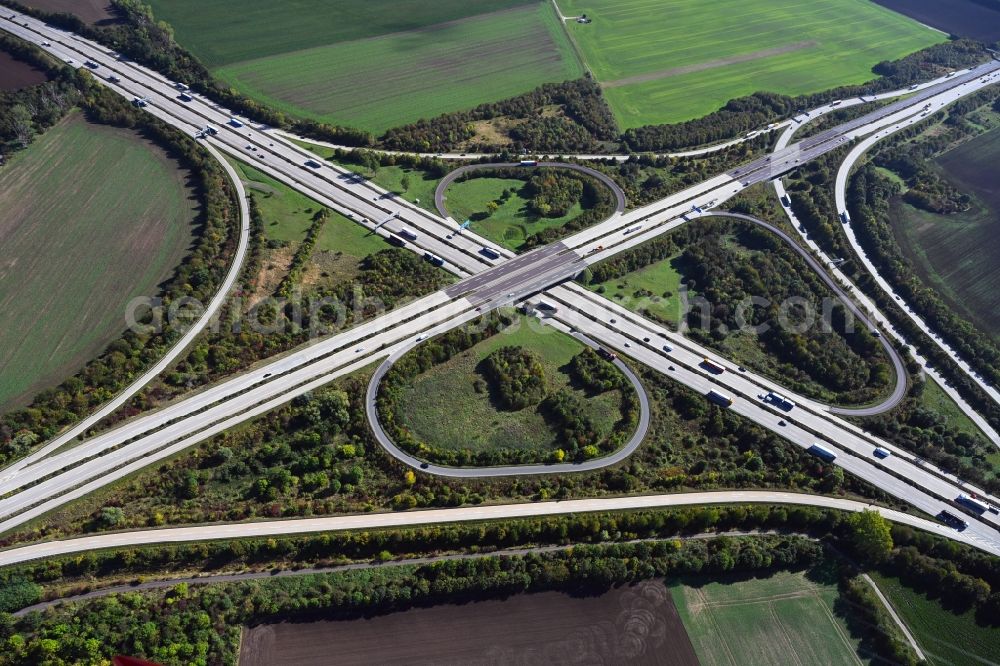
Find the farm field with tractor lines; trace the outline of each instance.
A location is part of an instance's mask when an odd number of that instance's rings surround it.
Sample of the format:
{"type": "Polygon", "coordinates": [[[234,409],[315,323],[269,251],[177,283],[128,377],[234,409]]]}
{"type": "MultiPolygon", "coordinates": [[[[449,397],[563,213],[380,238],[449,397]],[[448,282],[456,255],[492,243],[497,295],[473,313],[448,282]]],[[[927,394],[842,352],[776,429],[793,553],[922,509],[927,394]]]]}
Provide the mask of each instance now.
{"type": "Polygon", "coordinates": [[[0,174],[0,210],[5,211],[0,227],[0,305],[3,309],[5,325],[0,333],[0,411],[8,411],[45,387],[59,383],[102,350],[124,330],[126,303],[135,296],[156,296],[159,284],[170,276],[187,251],[193,237],[197,204],[183,171],[160,150],[130,132],[88,123],[76,112],[44,134],[29,149],[15,156],[0,174]]]}
{"type": "Polygon", "coordinates": [[[560,0],[559,7],[564,15],[588,14],[592,24],[568,23],[568,27],[605,94],[622,128],[683,121],[710,113],[734,98],[762,91],[793,95],[817,92],[845,84],[857,84],[876,78],[870,69],[882,60],[895,59],[944,40],[947,36],[866,0],[828,0],[806,3],[795,0],[724,0],[708,3],[695,3],[684,0],[560,0]]]}

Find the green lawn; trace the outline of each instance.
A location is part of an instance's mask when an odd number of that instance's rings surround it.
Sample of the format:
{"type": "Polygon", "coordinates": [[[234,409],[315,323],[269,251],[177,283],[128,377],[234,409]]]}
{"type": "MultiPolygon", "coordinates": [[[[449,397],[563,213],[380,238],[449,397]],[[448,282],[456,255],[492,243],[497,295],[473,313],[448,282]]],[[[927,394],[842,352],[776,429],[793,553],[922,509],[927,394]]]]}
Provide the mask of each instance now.
{"type": "Polygon", "coordinates": [[[73,113],[0,169],[0,300],[4,325],[0,331],[0,412],[25,403],[37,391],[65,380],[123,332],[126,305],[133,296],[157,296],[159,284],[170,276],[191,247],[198,204],[186,182],[186,173],[161,150],[131,132],[87,123],[80,113],[73,113]]]}
{"type": "Polygon", "coordinates": [[[729,581],[684,581],[670,586],[673,599],[700,661],[704,664],[740,666],[786,666],[790,664],[865,664],[858,654],[859,640],[851,636],[843,620],[833,612],[838,592],[836,584],[811,581],[804,573],[779,572],[767,578],[729,581]]]}
{"type": "Polygon", "coordinates": [[[288,44],[286,50],[233,62],[213,70],[216,75],[241,91],[273,107],[300,116],[367,129],[376,132],[405,123],[523,93],[543,83],[578,78],[583,71],[549,3],[537,2],[412,30],[345,41],[329,40],[325,43],[296,48],[288,44]]]}
{"type": "Polygon", "coordinates": [[[918,209],[898,199],[892,202],[890,214],[894,235],[902,250],[926,284],[936,290],[954,310],[1000,341],[1000,250],[996,241],[1000,228],[1000,190],[996,186],[995,166],[1000,158],[1000,128],[985,133],[938,157],[933,163],[943,177],[950,181],[961,191],[973,197],[971,208],[967,211],[950,215],[939,215],[918,209]]]}
{"type": "Polygon", "coordinates": [[[927,656],[930,664],[938,666],[962,666],[968,664],[1000,664],[1000,630],[979,625],[975,622],[974,613],[955,614],[945,609],[936,601],[904,585],[898,578],[872,573],[871,576],[893,606],[927,656]]]}
{"type": "Polygon", "coordinates": [[[527,208],[529,200],[523,191],[525,182],[520,180],[485,177],[479,177],[450,184],[446,194],[446,207],[456,221],[461,222],[468,219],[473,219],[470,230],[514,251],[519,250],[528,236],[543,230],[562,226],[583,212],[581,205],[575,204],[566,215],[555,218],[540,218],[527,208]],[[478,214],[484,213],[488,202],[498,200],[503,192],[510,188],[518,188],[516,192],[493,213],[485,219],[478,219],[478,214]]]}
{"type": "Polygon", "coordinates": [[[983,436],[982,431],[961,411],[957,405],[932,378],[927,377],[924,389],[920,399],[924,407],[944,417],[950,430],[959,430],[977,436],[983,436]]]}
{"type": "Polygon", "coordinates": [[[680,299],[679,295],[681,280],[678,263],[680,252],[673,257],[653,264],[628,274],[624,277],[588,286],[592,290],[600,293],[618,303],[637,311],[642,310],[653,314],[666,321],[676,325],[681,311],[680,299]],[[651,297],[644,292],[652,292],[651,297]]]}
{"type": "MultiPolygon", "coordinates": [[[[543,454],[560,447],[555,434],[542,416],[532,407],[516,411],[500,411],[492,405],[488,392],[478,393],[472,384],[482,375],[476,370],[477,365],[495,349],[505,346],[520,346],[535,351],[541,356],[551,391],[569,384],[569,376],[561,368],[584,348],[581,344],[569,336],[548,327],[539,330],[537,322],[523,317],[517,329],[499,333],[418,376],[401,401],[403,417],[407,426],[426,443],[447,449],[470,449],[477,453],[502,448],[536,450],[543,454]]],[[[610,432],[621,417],[621,397],[618,390],[587,398],[588,415],[595,419],[604,435],[610,432]]]]}
{"type": "Polygon", "coordinates": [[[945,36],[867,0],[716,0],[707,3],[687,0],[557,0],[564,15],[588,14],[592,24],[567,23],[596,79],[606,86],[606,96],[623,128],[675,122],[702,116],[722,106],[727,100],[763,90],[792,95],[821,91],[840,85],[860,83],[875,78],[870,69],[880,61],[900,57],[943,40],[945,36]]]}

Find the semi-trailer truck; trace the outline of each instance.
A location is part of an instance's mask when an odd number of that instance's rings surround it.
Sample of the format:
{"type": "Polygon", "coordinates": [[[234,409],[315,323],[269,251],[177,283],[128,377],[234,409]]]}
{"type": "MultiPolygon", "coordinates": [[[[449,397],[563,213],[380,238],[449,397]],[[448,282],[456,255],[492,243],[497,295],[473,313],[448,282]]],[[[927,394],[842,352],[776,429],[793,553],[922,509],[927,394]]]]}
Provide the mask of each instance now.
{"type": "Polygon", "coordinates": [[[836,454],[820,444],[816,443],[811,446],[807,449],[808,452],[822,459],[827,462],[831,462],[837,458],[836,454]]]}
{"type": "Polygon", "coordinates": [[[708,357],[704,357],[701,366],[708,370],[714,374],[721,374],[725,372],[725,368],[709,359],[708,357]]]}
{"type": "Polygon", "coordinates": [[[956,503],[976,512],[980,513],[984,513],[989,510],[989,505],[977,499],[961,493],[955,500],[956,503]]]}
{"type": "Polygon", "coordinates": [[[714,403],[724,407],[729,407],[733,405],[733,400],[731,397],[714,390],[710,390],[707,395],[707,398],[714,403]]]}

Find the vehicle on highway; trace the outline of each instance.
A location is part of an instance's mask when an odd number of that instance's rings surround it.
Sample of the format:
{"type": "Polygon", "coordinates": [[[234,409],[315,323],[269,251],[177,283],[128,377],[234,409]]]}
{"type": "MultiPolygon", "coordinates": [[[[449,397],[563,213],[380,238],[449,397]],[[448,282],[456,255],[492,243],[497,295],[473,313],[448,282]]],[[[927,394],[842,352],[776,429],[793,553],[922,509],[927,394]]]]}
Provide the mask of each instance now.
{"type": "Polygon", "coordinates": [[[960,494],[955,500],[956,503],[966,508],[981,514],[987,512],[989,509],[989,505],[975,497],[970,495],[960,494]]]}
{"type": "Polygon", "coordinates": [[[779,420],[778,425],[783,427],[787,425],[787,423],[786,421],[782,419],[783,420],[779,420]]]}
{"type": "Polygon", "coordinates": [[[112,74],[108,76],[108,81],[113,83],[117,83],[121,81],[121,79],[117,76],[113,74],[112,74]]]}
{"type": "Polygon", "coordinates": [[[481,254],[491,259],[499,259],[501,255],[498,252],[487,246],[483,246],[480,250],[480,254],[481,254]]]}
{"type": "Polygon", "coordinates": [[[806,450],[810,453],[818,457],[827,462],[831,462],[836,459],[837,455],[832,451],[818,443],[815,443],[806,450]]]}
{"type": "Polygon", "coordinates": [[[615,353],[605,348],[602,347],[598,349],[598,354],[606,360],[611,361],[615,360],[618,357],[615,353]]]}
{"type": "Polygon", "coordinates": [[[241,121],[234,117],[233,118],[232,116],[228,122],[232,127],[239,128],[243,127],[244,125],[241,121]]]}
{"type": "Polygon", "coordinates": [[[186,93],[180,93],[182,94],[178,95],[178,99],[185,102],[189,102],[193,101],[193,97],[190,95],[186,93]]]}
{"type": "Polygon", "coordinates": [[[443,266],[444,262],[442,258],[435,255],[429,252],[425,252],[423,256],[428,262],[435,266],[443,266]]]}
{"type": "Polygon", "coordinates": [[[412,230],[406,227],[402,227],[398,232],[400,236],[407,239],[414,242],[417,238],[417,234],[412,230]]]}
{"type": "Polygon", "coordinates": [[[716,363],[707,357],[704,357],[700,365],[707,370],[715,374],[720,374],[724,373],[726,369],[722,366],[720,364],[716,363]]]}
{"type": "Polygon", "coordinates": [[[623,231],[623,235],[628,235],[637,231],[639,231],[642,227],[642,225],[635,225],[635,226],[628,228],[623,231]]]}
{"type": "Polygon", "coordinates": [[[393,245],[399,247],[406,247],[406,241],[395,233],[390,233],[388,238],[388,242],[393,245]]]}
{"type": "Polygon", "coordinates": [[[317,169],[321,168],[321,164],[315,160],[309,159],[304,163],[306,167],[312,168],[313,169],[317,169]]]}
{"type": "Polygon", "coordinates": [[[733,398],[714,390],[710,390],[706,395],[711,402],[724,407],[730,407],[733,403],[733,398]]]}
{"type": "Polygon", "coordinates": [[[669,353],[673,351],[672,347],[668,344],[664,344],[663,346],[662,344],[662,350],[665,352],[669,353]]]}
{"type": "Polygon", "coordinates": [[[873,454],[876,458],[883,459],[888,458],[892,453],[886,449],[882,447],[876,447],[873,452],[873,454]]]}
{"type": "Polygon", "coordinates": [[[88,60],[84,62],[85,66],[91,69],[96,69],[100,66],[98,64],[90,60],[88,60]]]}
{"type": "Polygon", "coordinates": [[[946,510],[942,510],[936,517],[946,524],[959,530],[967,529],[968,525],[967,521],[946,510]]]}
{"type": "Polygon", "coordinates": [[[521,160],[519,164],[523,167],[533,167],[538,165],[538,162],[535,160],[521,160]]]}
{"type": "Polygon", "coordinates": [[[790,411],[796,407],[796,403],[795,402],[780,394],[775,392],[769,392],[765,397],[765,401],[785,411],[790,411]]]}

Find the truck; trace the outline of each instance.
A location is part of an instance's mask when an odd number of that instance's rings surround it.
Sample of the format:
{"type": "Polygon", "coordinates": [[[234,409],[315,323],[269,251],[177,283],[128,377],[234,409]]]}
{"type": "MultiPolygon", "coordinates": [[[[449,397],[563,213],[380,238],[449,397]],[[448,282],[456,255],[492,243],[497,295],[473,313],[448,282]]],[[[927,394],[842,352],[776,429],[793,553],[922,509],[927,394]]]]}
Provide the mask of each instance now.
{"type": "Polygon", "coordinates": [[[627,235],[635,232],[640,230],[642,227],[641,225],[637,225],[632,227],[628,228],[623,231],[623,235],[627,235]]]}
{"type": "Polygon", "coordinates": [[[968,522],[946,510],[942,510],[936,517],[946,524],[960,530],[964,529],[968,527],[968,522]]]}
{"type": "Polygon", "coordinates": [[[429,252],[425,252],[423,255],[424,259],[436,266],[442,266],[444,263],[443,259],[429,252]]]}
{"type": "Polygon", "coordinates": [[[210,135],[214,136],[218,134],[219,130],[215,127],[211,125],[206,125],[204,132],[206,135],[210,135]]]}
{"type": "Polygon", "coordinates": [[[838,99],[831,102],[829,106],[834,107],[841,105],[843,101],[838,99]]]}
{"type": "Polygon", "coordinates": [[[388,239],[389,243],[398,247],[403,247],[406,245],[406,241],[395,233],[390,233],[388,239]]]}
{"type": "Polygon", "coordinates": [[[707,357],[704,357],[701,364],[703,367],[714,374],[721,374],[725,372],[725,368],[711,360],[707,357]]]}
{"type": "Polygon", "coordinates": [[[408,240],[413,241],[417,240],[417,234],[407,227],[403,227],[399,230],[398,234],[402,237],[408,240]]]}
{"type": "Polygon", "coordinates": [[[808,452],[818,457],[827,462],[831,462],[837,458],[836,454],[819,443],[815,443],[807,449],[808,452]]]}
{"type": "Polygon", "coordinates": [[[706,395],[711,402],[724,407],[729,407],[733,405],[733,400],[731,397],[714,390],[710,390],[706,395]]]}
{"type": "Polygon", "coordinates": [[[182,101],[186,102],[190,102],[194,99],[193,98],[190,94],[186,93],[182,93],[177,97],[182,101]]]}
{"type": "Polygon", "coordinates": [[[521,160],[519,164],[523,167],[534,167],[538,165],[538,162],[535,160],[521,160]]]}
{"type": "Polygon", "coordinates": [[[497,251],[487,246],[483,246],[480,250],[480,254],[481,254],[491,259],[499,259],[500,255],[497,251]]]}
{"type": "Polygon", "coordinates": [[[796,404],[791,400],[780,394],[771,391],[767,396],[769,402],[774,405],[785,411],[790,411],[796,407],[796,404]]]}
{"type": "Polygon", "coordinates": [[[228,121],[231,126],[236,128],[240,128],[244,126],[242,122],[233,116],[229,121],[228,121]]]}
{"type": "Polygon", "coordinates": [[[956,499],[955,502],[960,505],[975,512],[982,514],[989,510],[989,505],[982,501],[964,494],[960,494],[956,499]]]}
{"type": "Polygon", "coordinates": [[[608,361],[612,361],[616,359],[617,355],[609,350],[602,347],[598,349],[598,354],[603,358],[608,361]]]}

